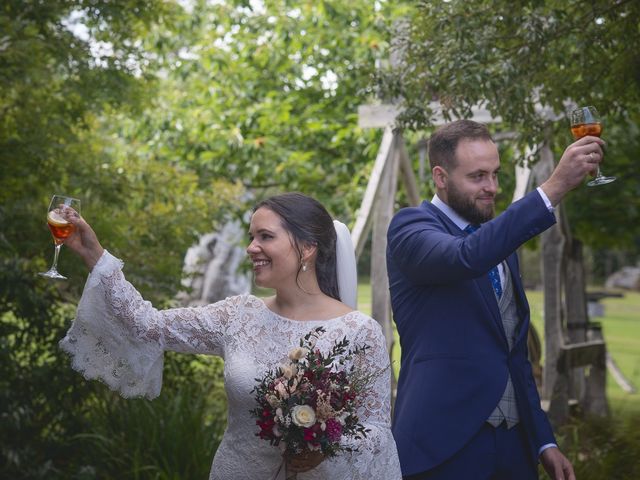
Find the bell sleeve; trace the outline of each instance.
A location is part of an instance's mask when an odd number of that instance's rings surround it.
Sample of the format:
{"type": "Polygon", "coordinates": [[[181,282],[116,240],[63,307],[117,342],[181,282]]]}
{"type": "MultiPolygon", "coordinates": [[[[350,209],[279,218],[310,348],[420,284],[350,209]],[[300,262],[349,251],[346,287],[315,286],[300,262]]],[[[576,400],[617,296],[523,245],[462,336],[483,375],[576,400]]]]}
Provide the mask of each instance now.
{"type": "Polygon", "coordinates": [[[159,395],[161,391],[164,350],[170,350],[187,353],[201,353],[218,355],[224,357],[225,332],[230,322],[236,315],[243,296],[231,297],[208,306],[157,310],[126,280],[122,272],[123,262],[106,251],[94,267],[88,278],[73,322],[65,337],[59,343],[60,348],[70,355],[72,367],[88,379],[98,379],[124,397],[145,397],[151,400],[159,395]]]}

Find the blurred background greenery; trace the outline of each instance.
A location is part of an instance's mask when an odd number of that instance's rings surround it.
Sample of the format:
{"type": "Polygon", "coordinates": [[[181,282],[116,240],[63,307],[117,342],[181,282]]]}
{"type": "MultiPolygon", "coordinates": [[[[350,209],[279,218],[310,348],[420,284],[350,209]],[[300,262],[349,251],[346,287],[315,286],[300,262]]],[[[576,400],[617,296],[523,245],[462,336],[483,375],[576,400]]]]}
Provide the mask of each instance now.
{"type": "MultiPolygon", "coordinates": [[[[500,143],[503,162],[501,209],[509,203],[514,183],[511,167],[521,159],[522,146],[550,128],[558,154],[570,140],[563,101],[596,103],[605,117],[606,173],[620,178],[605,194],[581,188],[566,201],[576,233],[587,245],[590,284],[598,286],[617,267],[637,263],[640,217],[639,122],[640,75],[639,2],[582,1],[457,1],[439,2],[244,0],[5,0],[0,10],[0,477],[14,479],[205,479],[226,421],[221,360],[213,358],[167,354],[162,396],[154,401],[121,399],[101,384],[83,380],[56,346],[71,323],[87,271],[63,246],[59,267],[70,281],[55,283],[36,276],[51,263],[51,239],[45,223],[46,208],[54,192],[82,199],[82,211],[109,250],[126,261],[126,277],[157,307],[173,305],[180,286],[184,255],[196,239],[233,217],[245,221],[250,204],[274,191],[299,190],[319,198],[335,216],[351,226],[361,202],[382,133],[357,127],[357,106],[384,100],[405,101],[405,136],[416,171],[420,170],[418,141],[430,133],[428,102],[439,98],[453,116],[469,114],[469,106],[483,99],[505,122],[498,128],[517,133],[515,140],[500,143]],[[407,62],[398,70],[389,69],[391,46],[408,20],[407,62]],[[532,113],[535,101],[542,101],[560,114],[559,120],[540,124],[532,113]]],[[[578,418],[561,432],[582,479],[638,479],[638,399],[608,385],[613,417],[604,421],[578,418]]],[[[638,385],[638,295],[630,294],[621,299],[605,299],[604,335],[623,372],[638,385]]],[[[531,291],[534,320],[540,325],[540,299],[531,291]]],[[[432,189],[428,176],[421,178],[421,195],[429,199],[432,189]]],[[[527,270],[532,285],[538,285],[537,260],[527,270]]],[[[359,262],[364,279],[368,273],[367,250],[359,262]]],[[[408,204],[401,192],[395,208],[408,204]]],[[[361,304],[366,311],[366,288],[362,287],[361,304]]]]}

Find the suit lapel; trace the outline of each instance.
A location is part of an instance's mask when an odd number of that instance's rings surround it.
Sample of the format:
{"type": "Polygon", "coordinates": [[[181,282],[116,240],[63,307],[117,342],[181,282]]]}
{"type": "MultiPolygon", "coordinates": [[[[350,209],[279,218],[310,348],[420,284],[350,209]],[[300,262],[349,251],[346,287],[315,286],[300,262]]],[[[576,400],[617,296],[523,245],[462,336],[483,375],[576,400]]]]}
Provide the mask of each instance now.
{"type": "Polygon", "coordinates": [[[516,343],[520,342],[528,333],[528,323],[525,325],[526,312],[528,311],[528,304],[520,276],[518,267],[517,254],[515,252],[507,258],[507,262],[509,269],[513,286],[513,290],[516,302],[518,315],[520,320],[518,327],[518,331],[516,341],[516,343]]]}
{"type": "Polygon", "coordinates": [[[508,344],[498,304],[494,290],[488,275],[483,275],[473,280],[480,290],[481,296],[491,314],[494,326],[503,342],[504,347],[508,350],[508,344]]]}

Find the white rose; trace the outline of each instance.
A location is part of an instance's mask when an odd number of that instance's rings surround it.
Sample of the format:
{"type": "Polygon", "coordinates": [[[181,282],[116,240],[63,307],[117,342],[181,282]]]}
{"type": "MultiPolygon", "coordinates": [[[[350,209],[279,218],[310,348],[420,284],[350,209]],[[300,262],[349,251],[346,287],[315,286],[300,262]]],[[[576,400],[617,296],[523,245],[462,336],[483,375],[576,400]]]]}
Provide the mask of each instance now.
{"type": "Polygon", "coordinates": [[[316,420],[315,412],[310,406],[306,405],[298,405],[293,408],[291,414],[293,423],[298,426],[308,428],[314,425],[316,420]]]}
{"type": "Polygon", "coordinates": [[[307,355],[308,351],[309,350],[303,347],[296,347],[289,352],[289,358],[294,361],[299,360],[303,358],[307,355]]]}

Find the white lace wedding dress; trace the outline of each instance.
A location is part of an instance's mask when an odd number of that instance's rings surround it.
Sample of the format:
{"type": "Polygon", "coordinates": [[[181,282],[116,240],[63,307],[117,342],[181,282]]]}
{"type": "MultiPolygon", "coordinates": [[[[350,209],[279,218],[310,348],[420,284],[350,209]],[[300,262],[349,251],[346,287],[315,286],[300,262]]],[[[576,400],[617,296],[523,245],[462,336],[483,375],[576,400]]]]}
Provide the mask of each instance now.
{"type": "Polygon", "coordinates": [[[311,471],[298,474],[298,480],[372,479],[393,480],[401,478],[398,456],[390,428],[390,368],[382,330],[373,319],[357,311],[335,319],[324,321],[296,321],[279,316],[268,309],[262,300],[252,295],[235,296],[204,307],[156,310],[123,278],[122,262],[106,251],[89,276],[79,305],[76,318],[60,346],[72,356],[72,366],[88,379],[99,379],[125,397],[143,396],[150,399],[159,395],[162,382],[163,350],[220,355],[224,360],[224,374],[228,405],[227,429],[214,458],[210,476],[214,480],[269,480],[281,465],[281,451],[255,435],[259,428],[248,412],[256,406],[251,392],[257,378],[284,361],[291,348],[299,345],[299,339],[313,329],[322,325],[327,330],[315,344],[323,351],[328,351],[333,342],[346,336],[354,346],[364,343],[371,345],[364,362],[373,372],[387,367],[385,374],[379,376],[370,396],[359,413],[360,420],[370,431],[366,438],[357,442],[358,451],[327,459],[311,471]]]}

